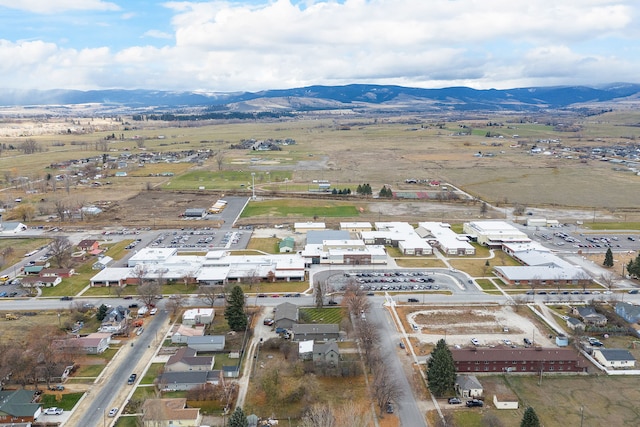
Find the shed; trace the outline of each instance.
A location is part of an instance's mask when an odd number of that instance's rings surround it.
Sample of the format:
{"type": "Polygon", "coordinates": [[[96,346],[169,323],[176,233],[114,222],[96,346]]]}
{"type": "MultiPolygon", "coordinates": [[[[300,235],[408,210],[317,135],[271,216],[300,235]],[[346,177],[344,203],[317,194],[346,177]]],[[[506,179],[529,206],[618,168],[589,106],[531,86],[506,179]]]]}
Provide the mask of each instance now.
{"type": "Polygon", "coordinates": [[[189,208],[188,210],[187,208],[183,214],[183,217],[188,218],[201,218],[205,217],[207,213],[207,209],[201,208],[189,208]]]}
{"type": "Polygon", "coordinates": [[[288,253],[293,252],[295,244],[293,237],[288,236],[290,237],[286,237],[279,242],[279,252],[282,253],[288,253]]]}

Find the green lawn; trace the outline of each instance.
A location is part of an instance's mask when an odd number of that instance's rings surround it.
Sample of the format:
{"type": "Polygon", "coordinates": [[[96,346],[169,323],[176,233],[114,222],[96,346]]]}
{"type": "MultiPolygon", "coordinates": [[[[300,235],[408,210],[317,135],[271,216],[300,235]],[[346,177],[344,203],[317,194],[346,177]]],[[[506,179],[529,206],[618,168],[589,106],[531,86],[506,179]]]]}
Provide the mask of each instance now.
{"type": "Polygon", "coordinates": [[[596,223],[589,222],[585,222],[583,226],[590,229],[595,230],[640,230],[640,222],[594,222],[596,223]]]}
{"type": "Polygon", "coordinates": [[[156,379],[162,371],[164,367],[164,363],[152,363],[142,379],[141,378],[140,384],[145,385],[152,385],[156,379]]]}
{"type": "Polygon", "coordinates": [[[302,216],[310,218],[319,217],[356,217],[360,214],[355,206],[351,204],[337,201],[317,200],[310,200],[304,199],[300,200],[286,199],[274,200],[250,202],[241,214],[242,218],[261,216],[285,217],[290,216],[302,216]]]}
{"type": "Polygon", "coordinates": [[[333,308],[299,308],[301,318],[306,322],[311,323],[339,324],[342,320],[343,316],[342,308],[337,307],[333,308]]]}
{"type": "Polygon", "coordinates": [[[245,188],[250,189],[252,184],[253,179],[257,187],[263,184],[269,184],[269,182],[284,182],[291,179],[292,175],[292,171],[256,171],[253,177],[250,171],[236,171],[224,170],[222,171],[191,171],[171,179],[169,183],[163,187],[163,189],[172,190],[196,190],[203,186],[208,190],[219,190],[245,188]]]}
{"type": "Polygon", "coordinates": [[[84,393],[64,393],[60,394],[43,394],[41,397],[41,401],[43,408],[54,407],[59,407],[66,411],[73,409],[84,393]],[[58,400],[58,396],[62,397],[58,400]]]}

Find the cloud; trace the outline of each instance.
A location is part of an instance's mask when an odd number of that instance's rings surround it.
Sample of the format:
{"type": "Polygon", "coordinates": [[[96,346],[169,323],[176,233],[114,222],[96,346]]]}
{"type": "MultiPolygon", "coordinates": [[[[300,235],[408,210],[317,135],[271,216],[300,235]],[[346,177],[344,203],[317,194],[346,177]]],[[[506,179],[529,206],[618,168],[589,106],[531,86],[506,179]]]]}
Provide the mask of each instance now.
{"type": "Polygon", "coordinates": [[[144,37],[148,37],[162,39],[171,39],[173,38],[173,34],[168,33],[157,30],[147,30],[143,35],[144,37]]]}
{"type": "MultiPolygon", "coordinates": [[[[147,28],[139,28],[138,44],[113,51],[105,39],[103,48],[65,48],[49,43],[3,41],[0,45],[0,58],[8,58],[13,67],[0,64],[4,80],[22,86],[33,81],[49,87],[113,87],[227,91],[293,87],[315,84],[384,83],[426,87],[463,85],[478,88],[503,88],[544,84],[601,83],[613,81],[635,81],[640,60],[634,23],[639,17],[640,4],[631,0],[565,0],[553,3],[546,1],[476,0],[383,0],[305,1],[297,5],[290,0],[205,2],[173,1],[161,4],[171,13],[171,23],[150,21],[147,28]],[[156,44],[152,46],[140,43],[141,38],[156,44]],[[30,57],[33,53],[39,59],[34,62],[30,57]],[[156,45],[165,39],[166,46],[156,45]],[[169,23],[171,31],[164,30],[169,23]]],[[[60,7],[67,5],[112,5],[98,0],[67,0],[53,3],[60,7]]],[[[31,0],[23,4],[43,6],[51,2],[31,0]]],[[[139,24],[140,10],[134,20],[139,24]]]]}
{"type": "Polygon", "coordinates": [[[84,11],[117,11],[121,9],[117,4],[100,0],[18,0],[0,0],[0,5],[8,8],[21,10],[36,13],[48,14],[55,13],[55,14],[73,10],[84,11]]]}

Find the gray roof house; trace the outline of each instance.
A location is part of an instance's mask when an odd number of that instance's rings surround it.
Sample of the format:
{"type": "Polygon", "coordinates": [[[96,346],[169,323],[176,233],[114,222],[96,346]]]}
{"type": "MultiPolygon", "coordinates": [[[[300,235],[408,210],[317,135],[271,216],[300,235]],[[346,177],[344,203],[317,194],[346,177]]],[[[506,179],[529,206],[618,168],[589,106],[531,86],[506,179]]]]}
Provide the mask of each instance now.
{"type": "Polygon", "coordinates": [[[336,324],[297,324],[292,326],[293,338],[294,341],[307,340],[322,341],[339,340],[339,326],[336,324]]]}
{"type": "Polygon", "coordinates": [[[275,327],[290,329],[292,326],[298,322],[298,306],[288,302],[277,305],[275,309],[274,321],[275,327]]]}
{"type": "Polygon", "coordinates": [[[337,364],[340,359],[339,349],[337,344],[334,340],[326,343],[314,343],[313,348],[313,362],[323,362],[328,363],[337,364]]]}
{"type": "Polygon", "coordinates": [[[33,390],[2,390],[0,393],[0,423],[11,423],[17,420],[32,421],[41,414],[41,404],[34,403],[35,395],[33,390]]]}
{"type": "Polygon", "coordinates": [[[224,350],[225,344],[225,335],[205,335],[203,336],[193,336],[187,337],[187,346],[199,352],[209,352],[220,351],[224,350]]]}
{"type": "Polygon", "coordinates": [[[636,360],[632,354],[627,349],[610,349],[600,348],[593,351],[593,357],[601,364],[606,367],[615,368],[634,368],[636,360]]]}
{"type": "Polygon", "coordinates": [[[580,307],[573,307],[572,310],[573,313],[580,316],[585,324],[590,325],[594,325],[601,326],[606,325],[608,319],[604,315],[597,313],[594,307],[590,306],[582,306],[580,307]]]}
{"type": "Polygon", "coordinates": [[[477,398],[482,397],[483,393],[483,388],[481,384],[478,380],[474,375],[457,375],[455,384],[455,388],[459,395],[463,398],[477,398]]]}
{"type": "Polygon", "coordinates": [[[585,324],[580,320],[574,317],[569,317],[566,321],[567,326],[571,329],[575,331],[584,331],[585,329],[585,324]]]}
{"type": "Polygon", "coordinates": [[[214,356],[197,356],[197,352],[195,349],[188,347],[181,347],[176,353],[169,357],[165,365],[165,372],[176,372],[199,371],[207,371],[213,369],[214,361],[214,356]]]}
{"type": "Polygon", "coordinates": [[[163,391],[182,391],[194,389],[199,387],[203,387],[206,383],[213,384],[219,384],[222,380],[221,371],[216,370],[214,371],[201,371],[179,372],[166,372],[159,376],[157,382],[157,387],[163,391]]]}
{"type": "Polygon", "coordinates": [[[636,323],[640,321],[640,306],[639,306],[624,302],[618,302],[615,306],[615,312],[625,320],[630,323],[636,323]]]}

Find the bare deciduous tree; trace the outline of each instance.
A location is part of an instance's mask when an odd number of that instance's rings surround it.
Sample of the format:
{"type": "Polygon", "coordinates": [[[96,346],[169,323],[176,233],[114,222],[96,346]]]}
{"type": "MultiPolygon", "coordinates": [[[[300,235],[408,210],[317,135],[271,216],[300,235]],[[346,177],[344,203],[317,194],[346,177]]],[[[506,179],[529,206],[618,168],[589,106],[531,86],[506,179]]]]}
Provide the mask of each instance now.
{"type": "Polygon", "coordinates": [[[369,300],[364,292],[354,281],[350,281],[347,285],[344,294],[343,301],[346,305],[351,315],[359,316],[363,313],[368,312],[370,305],[369,300]]]}
{"type": "Polygon", "coordinates": [[[49,252],[51,252],[51,257],[59,268],[64,268],[68,266],[69,261],[71,257],[71,253],[72,245],[68,238],[62,236],[58,236],[52,240],[49,246],[49,252]]]}
{"type": "Polygon", "coordinates": [[[151,282],[147,282],[138,286],[138,299],[145,305],[149,307],[155,305],[155,301],[160,292],[160,287],[157,283],[151,282]]]}
{"type": "Polygon", "coordinates": [[[200,298],[207,304],[212,307],[215,305],[216,295],[217,295],[216,290],[213,286],[201,286],[199,289],[199,298],[200,298]]]}

